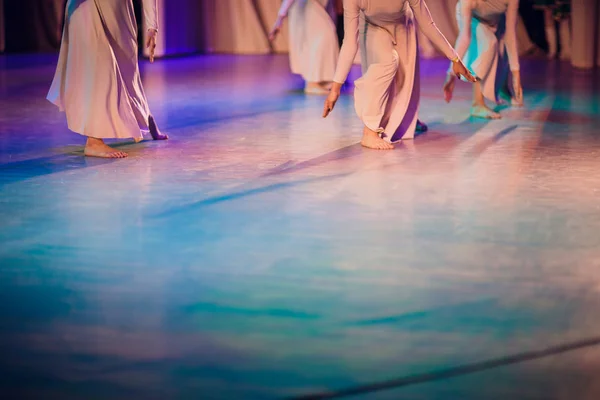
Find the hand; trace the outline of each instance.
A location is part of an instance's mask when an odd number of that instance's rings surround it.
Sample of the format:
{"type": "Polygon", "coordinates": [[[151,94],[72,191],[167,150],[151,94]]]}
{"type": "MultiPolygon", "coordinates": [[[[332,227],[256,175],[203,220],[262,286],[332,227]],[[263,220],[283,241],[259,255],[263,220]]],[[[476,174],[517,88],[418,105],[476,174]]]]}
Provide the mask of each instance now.
{"type": "Polygon", "coordinates": [[[280,17],[278,17],[273,27],[268,36],[269,41],[273,42],[278,34],[280,32],[283,21],[284,20],[280,17]]]}
{"type": "Polygon", "coordinates": [[[443,86],[444,98],[448,104],[451,100],[453,96],[453,92],[455,87],[456,78],[453,74],[449,73],[448,72],[446,80],[443,86]]]}
{"type": "Polygon", "coordinates": [[[523,101],[523,91],[521,83],[520,72],[521,71],[512,71],[512,78],[514,97],[514,105],[515,105],[519,107],[523,106],[524,102],[523,101]]]}
{"type": "Polygon", "coordinates": [[[476,82],[476,78],[471,73],[468,69],[460,59],[456,60],[458,61],[453,62],[452,68],[455,75],[460,79],[461,75],[462,76],[468,81],[473,83],[476,82]]]}
{"type": "Polygon", "coordinates": [[[340,94],[340,89],[335,86],[341,86],[340,84],[334,83],[334,88],[333,86],[331,90],[325,101],[323,112],[323,118],[326,118],[334,108],[336,103],[339,98],[340,94]]]}
{"type": "Polygon", "coordinates": [[[149,58],[151,63],[153,63],[155,54],[156,42],[158,31],[154,29],[149,29],[148,31],[148,35],[147,39],[146,46],[149,50],[149,58]]]}

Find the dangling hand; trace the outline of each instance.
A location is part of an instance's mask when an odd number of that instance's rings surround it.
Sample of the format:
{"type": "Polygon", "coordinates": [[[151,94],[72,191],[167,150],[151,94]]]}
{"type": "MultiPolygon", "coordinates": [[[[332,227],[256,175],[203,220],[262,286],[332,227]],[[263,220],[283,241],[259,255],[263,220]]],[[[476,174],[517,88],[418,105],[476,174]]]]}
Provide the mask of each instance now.
{"type": "Polygon", "coordinates": [[[158,32],[156,29],[149,29],[148,31],[148,35],[146,43],[146,46],[149,50],[149,58],[151,63],[155,62],[154,61],[155,52],[156,44],[156,40],[158,32]]]}
{"type": "Polygon", "coordinates": [[[338,101],[340,94],[341,84],[334,82],[329,94],[326,99],[324,105],[323,114],[323,118],[327,117],[334,108],[337,101],[338,101]]]}
{"type": "Polygon", "coordinates": [[[268,36],[269,41],[273,42],[280,31],[283,23],[283,18],[279,15],[273,27],[268,36]]]}
{"type": "Polygon", "coordinates": [[[455,75],[460,79],[461,76],[465,78],[468,81],[473,83],[477,81],[475,77],[464,64],[460,58],[456,58],[458,59],[452,63],[452,69],[455,75]]]}
{"type": "Polygon", "coordinates": [[[446,79],[446,80],[443,86],[444,98],[447,103],[448,103],[452,100],[454,88],[455,88],[456,76],[450,73],[448,73],[446,79]]]}
{"type": "Polygon", "coordinates": [[[518,106],[516,107],[521,107],[524,105],[523,96],[523,89],[521,83],[520,71],[512,71],[512,77],[514,97],[513,105],[518,106]]]}

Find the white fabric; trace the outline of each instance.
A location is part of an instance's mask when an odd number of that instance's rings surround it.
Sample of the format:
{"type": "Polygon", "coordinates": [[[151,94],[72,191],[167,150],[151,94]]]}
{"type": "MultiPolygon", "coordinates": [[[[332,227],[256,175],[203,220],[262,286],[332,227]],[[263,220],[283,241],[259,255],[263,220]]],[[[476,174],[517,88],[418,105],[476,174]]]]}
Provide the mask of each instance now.
{"type": "Polygon", "coordinates": [[[335,25],[328,11],[329,0],[285,0],[278,15],[283,16],[287,15],[289,22],[289,43],[290,65],[293,73],[301,75],[306,82],[332,82],[339,53],[339,47],[335,25]]]}
{"type": "Polygon", "coordinates": [[[344,21],[346,32],[335,77],[335,82],[344,83],[360,46],[362,58],[363,76],[355,82],[355,106],[357,114],[368,128],[381,134],[384,139],[393,142],[414,136],[418,112],[420,94],[415,19],[419,21],[419,26],[428,38],[450,59],[456,57],[456,52],[437,28],[423,0],[344,0],[344,21]]]}
{"type": "Polygon", "coordinates": [[[453,59],[456,53],[441,32],[437,29],[424,0],[344,0],[344,16],[345,36],[334,81],[342,83],[346,80],[358,50],[359,21],[361,14],[374,26],[386,30],[393,37],[398,26],[406,17],[407,9],[411,9],[422,31],[447,58],[453,59]]]}
{"type": "MultiPolygon", "coordinates": [[[[512,70],[516,71],[520,69],[516,33],[518,17],[518,8],[519,0],[487,0],[483,1],[469,0],[459,0],[456,10],[457,19],[461,33],[467,33],[458,37],[456,48],[459,56],[463,57],[468,51],[474,51],[476,46],[468,49],[473,40],[477,41],[477,48],[496,48],[495,54],[506,52],[512,70]],[[502,32],[502,25],[506,26],[502,32]]],[[[494,53],[486,51],[484,56],[493,57],[494,53]]],[[[482,57],[470,55],[473,61],[482,57]]],[[[487,63],[487,60],[479,60],[487,63]]]]}
{"type": "MultiPolygon", "coordinates": [[[[69,129],[83,135],[98,138],[142,138],[141,129],[147,129],[149,113],[147,101],[143,90],[137,62],[137,28],[132,1],[114,0],[67,0],[65,25],[57,69],[47,98],[66,113],[69,129]]],[[[156,11],[150,9],[157,6],[155,0],[144,0],[147,27],[158,28],[156,11]]]]}
{"type": "Polygon", "coordinates": [[[481,81],[483,95],[490,100],[498,101],[499,92],[505,82],[508,72],[508,66],[510,62],[510,69],[516,72],[520,68],[516,34],[518,15],[518,0],[490,0],[473,2],[473,0],[459,0],[456,7],[456,16],[460,31],[456,46],[458,54],[481,81]]]}

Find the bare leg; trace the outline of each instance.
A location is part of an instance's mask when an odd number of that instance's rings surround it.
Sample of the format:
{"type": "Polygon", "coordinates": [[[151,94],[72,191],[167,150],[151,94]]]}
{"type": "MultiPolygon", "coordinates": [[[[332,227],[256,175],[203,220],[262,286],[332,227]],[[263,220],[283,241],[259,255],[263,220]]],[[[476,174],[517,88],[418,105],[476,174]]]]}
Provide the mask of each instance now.
{"type": "Polygon", "coordinates": [[[552,10],[549,8],[544,8],[544,19],[546,38],[549,46],[548,55],[547,55],[549,59],[554,59],[557,54],[557,35],[555,23],[554,19],[552,15],[552,10]]]}
{"type": "Polygon", "coordinates": [[[124,152],[118,151],[106,145],[102,139],[88,137],[85,147],[84,152],[85,156],[93,157],[106,158],[124,158],[128,156],[128,154],[124,152]]]}
{"type": "Polygon", "coordinates": [[[571,43],[570,20],[567,18],[565,18],[560,21],[559,29],[561,49],[560,54],[560,60],[571,60],[571,43]]]}
{"type": "Polygon", "coordinates": [[[485,104],[485,100],[483,95],[480,81],[476,81],[478,82],[473,83],[473,103],[471,109],[471,114],[473,117],[489,119],[501,119],[501,114],[497,113],[492,110],[485,104]]]}
{"type": "Polygon", "coordinates": [[[377,132],[373,131],[365,126],[363,133],[363,137],[361,141],[362,146],[367,148],[379,150],[390,150],[395,147],[381,138],[377,132]]]}

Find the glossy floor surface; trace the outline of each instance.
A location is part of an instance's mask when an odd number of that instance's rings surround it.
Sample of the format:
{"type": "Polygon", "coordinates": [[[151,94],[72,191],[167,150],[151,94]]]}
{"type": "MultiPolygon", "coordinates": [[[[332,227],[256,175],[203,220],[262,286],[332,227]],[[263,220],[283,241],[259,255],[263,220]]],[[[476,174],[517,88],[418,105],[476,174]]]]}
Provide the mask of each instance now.
{"type": "Polygon", "coordinates": [[[503,119],[492,122],[468,119],[470,87],[461,84],[454,102],[447,106],[440,97],[445,61],[424,61],[421,116],[431,131],[388,152],[369,151],[358,146],[361,128],[347,93],[329,119],[320,118],[323,98],[303,95],[299,79],[289,75],[286,56],[257,57],[209,56],[165,60],[141,66],[151,108],[170,141],[119,144],[131,156],[124,160],[85,159],[82,155],[82,137],[68,132],[64,115],[44,100],[53,72],[56,56],[2,56],[0,60],[0,384],[2,394],[39,399],[264,399],[337,392],[363,399],[531,399],[595,400],[600,398],[600,109],[598,75],[543,61],[523,61],[526,109],[502,109],[503,119]]]}

